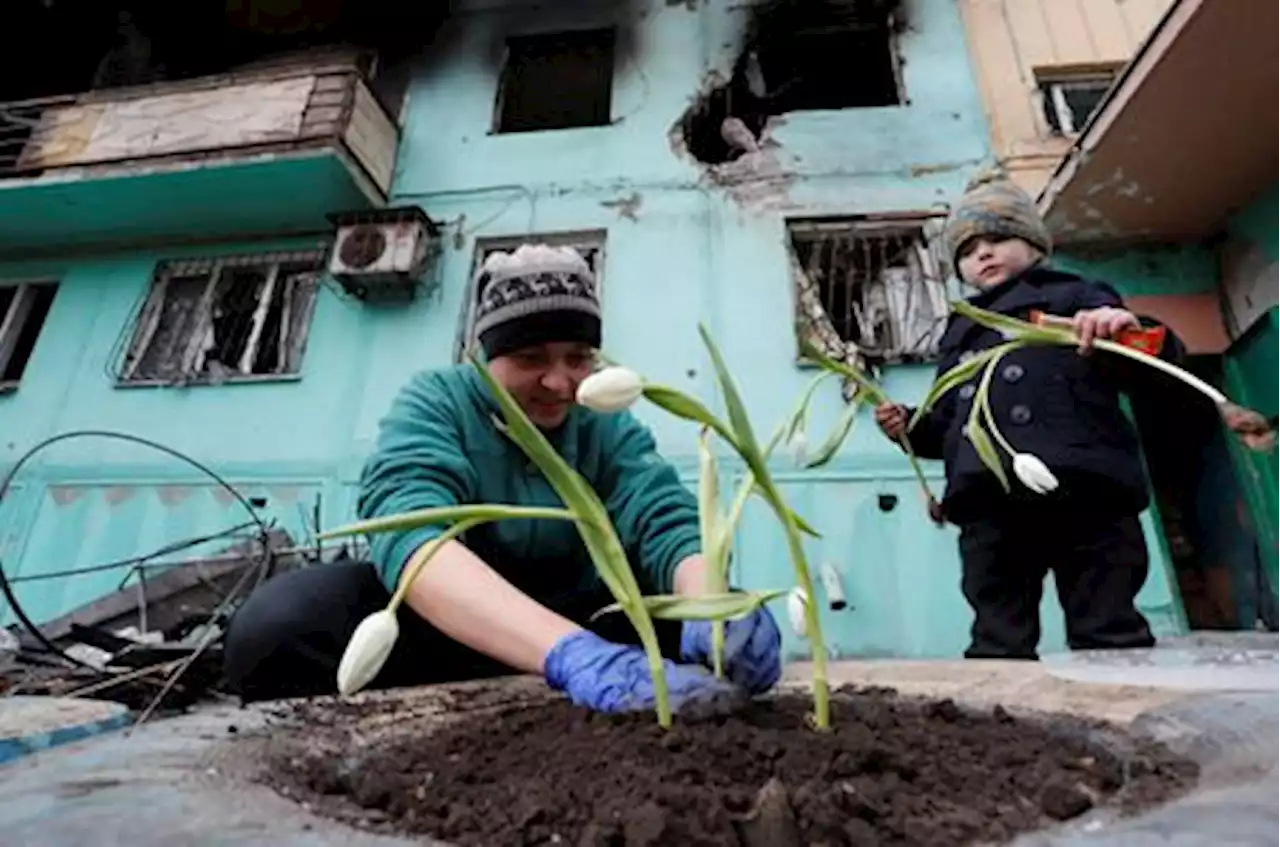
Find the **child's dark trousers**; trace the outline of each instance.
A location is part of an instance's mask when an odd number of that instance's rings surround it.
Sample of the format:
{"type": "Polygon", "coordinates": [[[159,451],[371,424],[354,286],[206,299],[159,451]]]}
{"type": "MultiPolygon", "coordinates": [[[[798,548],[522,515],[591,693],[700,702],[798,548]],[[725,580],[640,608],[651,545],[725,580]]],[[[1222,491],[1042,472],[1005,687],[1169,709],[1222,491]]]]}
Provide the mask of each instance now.
{"type": "Polygon", "coordinates": [[[1049,513],[1015,513],[961,526],[962,590],[975,615],[967,658],[1036,659],[1040,633],[1039,608],[1045,576],[1051,571],[1065,619],[1068,646],[1072,649],[1147,648],[1156,643],[1146,619],[1136,608],[1135,599],[1148,574],[1148,553],[1137,516],[1101,520],[1049,513]]]}

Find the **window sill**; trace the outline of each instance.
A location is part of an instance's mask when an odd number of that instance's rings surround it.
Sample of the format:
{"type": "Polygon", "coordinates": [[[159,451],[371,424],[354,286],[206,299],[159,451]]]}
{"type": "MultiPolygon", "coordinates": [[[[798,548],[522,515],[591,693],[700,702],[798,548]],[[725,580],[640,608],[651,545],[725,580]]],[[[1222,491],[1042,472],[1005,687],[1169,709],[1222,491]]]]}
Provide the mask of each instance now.
{"type": "Polygon", "coordinates": [[[616,125],[621,119],[611,119],[608,123],[578,124],[559,126],[545,126],[509,129],[502,129],[494,128],[489,130],[486,135],[493,138],[516,137],[544,134],[569,133],[587,131],[596,131],[610,128],[616,125]]]}
{"type": "Polygon", "coordinates": [[[118,380],[113,384],[116,389],[151,389],[210,388],[245,385],[286,383],[301,382],[302,374],[284,374],[282,375],[263,375],[243,376],[218,380],[211,380],[206,378],[194,379],[184,382],[160,380],[118,380]]]}

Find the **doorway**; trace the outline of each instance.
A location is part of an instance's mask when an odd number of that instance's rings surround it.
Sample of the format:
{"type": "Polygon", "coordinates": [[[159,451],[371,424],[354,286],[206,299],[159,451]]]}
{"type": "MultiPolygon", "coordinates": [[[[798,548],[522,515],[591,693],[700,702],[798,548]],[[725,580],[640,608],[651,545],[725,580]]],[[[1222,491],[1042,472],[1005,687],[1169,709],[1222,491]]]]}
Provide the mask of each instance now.
{"type": "MultiPolygon", "coordinates": [[[[1152,390],[1131,393],[1130,403],[1145,455],[1154,499],[1189,626],[1193,630],[1277,630],[1276,599],[1265,572],[1245,493],[1237,477],[1225,428],[1211,403],[1159,377],[1152,390]]],[[[1210,384],[1221,388],[1223,373],[1221,356],[1190,356],[1184,367],[1210,384]]]]}

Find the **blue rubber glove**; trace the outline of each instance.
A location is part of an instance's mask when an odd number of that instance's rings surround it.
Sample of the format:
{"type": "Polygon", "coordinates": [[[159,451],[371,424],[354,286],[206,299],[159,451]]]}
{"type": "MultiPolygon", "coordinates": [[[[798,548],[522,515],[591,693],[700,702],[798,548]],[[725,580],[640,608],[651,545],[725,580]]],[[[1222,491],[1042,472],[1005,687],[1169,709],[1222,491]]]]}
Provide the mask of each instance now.
{"type": "MultiPolygon", "coordinates": [[[[586,629],[566,636],[554,645],[545,660],[544,677],[553,689],[567,693],[573,703],[598,711],[614,713],[654,708],[656,703],[646,655],[640,647],[613,643],[586,629]]],[[[665,672],[671,708],[676,711],[686,704],[740,696],[740,692],[724,680],[719,680],[700,666],[680,665],[664,659],[665,672]]]]}
{"type": "MultiPolygon", "coordinates": [[[[753,613],[739,620],[726,622],[724,644],[724,672],[726,677],[752,694],[760,694],[772,688],[781,678],[781,662],[780,657],[781,635],[775,620],[767,607],[762,606],[753,613]]],[[[683,624],[681,638],[681,659],[713,667],[712,636],[712,625],[710,621],[688,621],[683,624]]]]}

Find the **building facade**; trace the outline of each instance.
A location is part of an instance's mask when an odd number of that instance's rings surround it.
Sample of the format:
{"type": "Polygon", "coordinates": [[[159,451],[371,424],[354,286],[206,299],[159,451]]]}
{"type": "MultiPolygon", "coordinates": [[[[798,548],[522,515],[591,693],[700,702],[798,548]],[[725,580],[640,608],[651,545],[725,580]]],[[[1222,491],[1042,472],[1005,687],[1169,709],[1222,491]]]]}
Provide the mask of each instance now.
{"type": "MultiPolygon", "coordinates": [[[[1186,341],[1194,371],[1275,424],[1277,409],[1277,163],[1269,133],[1277,122],[1275,52],[1268,28],[1280,24],[1274,5],[1174,0],[1045,182],[1039,203],[1064,258],[1118,285],[1134,310],[1163,320],[1186,341]]],[[[1224,433],[1211,411],[1206,415],[1189,406],[1138,414],[1168,556],[1190,626],[1198,628],[1276,627],[1277,547],[1277,461],[1275,449],[1252,452],[1224,433]]]]}
{"type": "MultiPolygon", "coordinates": [[[[601,279],[608,356],[719,405],[698,325],[709,328],[738,378],[756,428],[767,432],[788,414],[815,371],[797,361],[800,330],[836,348],[856,342],[894,396],[911,403],[925,392],[946,297],[955,295],[935,241],[948,204],[992,151],[979,81],[961,23],[965,5],[943,0],[791,4],[629,2],[534,4],[476,0],[455,7],[420,54],[377,66],[336,54],[245,65],[195,79],[78,93],[29,105],[0,186],[0,283],[22,307],[0,335],[5,390],[0,399],[0,468],[51,434],[97,429],[151,438],[216,470],[298,540],[352,518],[357,475],[392,396],[415,370],[457,362],[469,347],[473,271],[486,252],[534,239],[574,245],[586,253],[601,279]],[[328,275],[336,212],[356,221],[382,207],[419,210],[431,220],[430,260],[406,296],[381,300],[328,275]]],[[[792,505],[824,534],[807,551],[839,572],[849,606],[823,612],[830,649],[842,656],[956,656],[966,642],[970,614],[960,594],[955,532],[929,523],[906,461],[865,416],[837,458],[818,472],[775,462],[792,505]]],[[[119,570],[45,580],[42,575],[129,557],[244,523],[239,503],[191,466],[137,444],[96,436],[59,442],[25,465],[0,505],[0,557],[30,615],[43,621],[118,587],[119,570]]],[[[793,582],[781,533],[763,511],[751,511],[739,533],[736,581],[750,587],[787,587],[793,582]]],[[[1161,633],[1184,625],[1151,516],[1145,518],[1158,562],[1140,601],[1161,633]]],[[[639,412],[691,485],[697,470],[694,428],[647,407],[639,412]]],[[[833,382],[816,401],[810,439],[825,437],[845,404],[833,382]]],[[[1045,597],[1045,650],[1063,645],[1052,588],[1045,597]]],[[[800,657],[808,648],[787,631],[785,652],[800,657]]],[[[1201,256],[1160,255],[1170,269],[1201,256]]],[[[927,464],[933,486],[941,487],[941,465],[927,464]]]]}
{"type": "Polygon", "coordinates": [[[988,120],[994,152],[1013,178],[1033,195],[1041,190],[1121,71],[1169,8],[1171,0],[960,0],[959,4],[988,120]]]}

